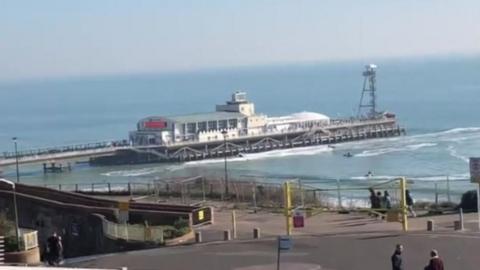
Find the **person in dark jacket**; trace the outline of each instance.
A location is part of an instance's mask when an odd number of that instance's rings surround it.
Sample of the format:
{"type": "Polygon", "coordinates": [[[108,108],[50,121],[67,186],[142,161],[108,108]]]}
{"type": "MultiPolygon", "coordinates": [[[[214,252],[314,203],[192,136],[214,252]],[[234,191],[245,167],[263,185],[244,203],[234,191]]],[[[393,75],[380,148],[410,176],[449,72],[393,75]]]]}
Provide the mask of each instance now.
{"type": "Polygon", "coordinates": [[[444,266],[443,261],[439,258],[437,249],[436,251],[434,248],[430,253],[430,259],[429,264],[423,269],[426,270],[444,270],[444,266]]]}
{"type": "Polygon", "coordinates": [[[405,269],[403,267],[402,259],[401,255],[403,250],[403,246],[401,244],[397,244],[394,252],[392,256],[391,255],[392,270],[401,270],[405,269]]]}
{"type": "Polygon", "coordinates": [[[61,253],[63,249],[60,236],[59,237],[55,231],[47,240],[47,260],[48,264],[52,266],[54,265],[58,265],[61,259],[61,253]]]}
{"type": "Polygon", "coordinates": [[[380,199],[377,195],[373,189],[374,188],[369,188],[370,193],[370,197],[371,207],[372,209],[376,209],[380,208],[380,199]]]}
{"type": "Polygon", "coordinates": [[[416,214],[413,208],[414,203],[409,190],[406,190],[406,201],[407,209],[410,213],[412,217],[416,217],[416,214]]]}

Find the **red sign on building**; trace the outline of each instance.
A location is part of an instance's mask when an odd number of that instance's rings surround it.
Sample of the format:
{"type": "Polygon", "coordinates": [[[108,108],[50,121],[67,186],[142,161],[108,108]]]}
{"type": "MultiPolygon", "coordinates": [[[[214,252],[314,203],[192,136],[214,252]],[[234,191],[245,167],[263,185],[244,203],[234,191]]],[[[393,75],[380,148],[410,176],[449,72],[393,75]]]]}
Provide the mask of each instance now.
{"type": "Polygon", "coordinates": [[[151,121],[144,122],[144,127],[147,128],[159,129],[164,128],[168,125],[167,124],[165,121],[153,120],[149,120],[151,121]]]}

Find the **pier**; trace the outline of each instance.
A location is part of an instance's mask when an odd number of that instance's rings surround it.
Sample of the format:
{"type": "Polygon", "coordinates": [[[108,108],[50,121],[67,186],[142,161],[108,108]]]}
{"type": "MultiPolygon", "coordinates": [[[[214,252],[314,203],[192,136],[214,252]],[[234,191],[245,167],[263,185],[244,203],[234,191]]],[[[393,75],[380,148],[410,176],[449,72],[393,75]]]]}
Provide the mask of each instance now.
{"type": "Polygon", "coordinates": [[[117,141],[101,142],[95,143],[81,144],[62,146],[58,146],[46,148],[26,150],[15,152],[4,152],[0,157],[0,167],[5,166],[15,165],[18,157],[18,164],[23,164],[45,162],[52,163],[52,162],[69,160],[79,158],[85,158],[114,153],[119,150],[128,148],[130,147],[127,140],[121,140],[117,141]]]}
{"type": "Polygon", "coordinates": [[[250,135],[241,136],[230,139],[204,142],[192,141],[185,141],[163,145],[131,146],[127,140],[93,143],[88,144],[56,147],[23,151],[16,152],[5,152],[0,160],[0,167],[15,165],[17,156],[19,164],[36,163],[44,162],[44,172],[58,172],[68,170],[68,166],[59,166],[58,162],[81,158],[88,158],[91,164],[98,165],[130,164],[139,163],[168,162],[178,162],[207,159],[239,155],[243,153],[256,153],[274,150],[319,145],[331,145],[344,142],[398,136],[405,134],[405,129],[397,125],[395,119],[384,118],[373,120],[332,120],[332,124],[328,126],[281,133],[268,133],[256,136],[250,135]]]}
{"type": "Polygon", "coordinates": [[[395,119],[382,118],[374,120],[341,120],[333,121],[331,125],[324,127],[312,128],[289,132],[264,134],[256,136],[241,136],[231,139],[203,142],[194,141],[174,143],[166,145],[153,145],[132,147],[124,149],[118,150],[115,154],[95,157],[90,158],[90,163],[96,165],[112,165],[142,163],[167,162],[179,162],[208,159],[219,158],[226,156],[235,156],[244,154],[264,152],[273,150],[320,145],[331,145],[344,142],[399,136],[405,134],[405,129],[397,125],[395,119]]]}

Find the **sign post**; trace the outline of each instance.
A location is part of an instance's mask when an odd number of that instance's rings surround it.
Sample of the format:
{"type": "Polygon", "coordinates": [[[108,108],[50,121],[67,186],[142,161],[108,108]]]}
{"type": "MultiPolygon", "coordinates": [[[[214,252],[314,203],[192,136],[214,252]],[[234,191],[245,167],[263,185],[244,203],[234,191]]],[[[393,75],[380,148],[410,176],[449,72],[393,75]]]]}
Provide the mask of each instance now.
{"type": "Polygon", "coordinates": [[[479,231],[480,229],[480,158],[478,157],[470,157],[469,161],[470,169],[471,182],[473,183],[477,183],[478,184],[477,189],[477,205],[478,223],[479,231]]]}
{"type": "Polygon", "coordinates": [[[405,177],[401,177],[403,178],[400,178],[401,200],[401,207],[402,223],[402,227],[404,232],[407,232],[408,230],[408,219],[407,214],[406,195],[406,181],[405,177]]]}
{"type": "Polygon", "coordinates": [[[120,223],[124,224],[128,222],[129,218],[129,201],[119,201],[118,203],[119,217],[118,215],[119,223],[120,223]]]}
{"type": "Polygon", "coordinates": [[[291,235],[292,229],[291,208],[291,197],[290,184],[288,181],[284,183],[284,213],[286,220],[286,233],[287,235],[291,235]]]}
{"type": "Polygon", "coordinates": [[[280,255],[281,251],[287,251],[291,249],[292,243],[291,238],[288,236],[279,236],[278,239],[277,258],[277,270],[281,269],[280,268],[280,255]]]}

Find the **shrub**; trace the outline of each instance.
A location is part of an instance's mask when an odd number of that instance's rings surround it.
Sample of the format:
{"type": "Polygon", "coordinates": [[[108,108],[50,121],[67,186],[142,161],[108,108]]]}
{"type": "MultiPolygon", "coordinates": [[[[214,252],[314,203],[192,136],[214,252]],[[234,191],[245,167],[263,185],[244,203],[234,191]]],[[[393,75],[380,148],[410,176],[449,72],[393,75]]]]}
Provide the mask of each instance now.
{"type": "Polygon", "coordinates": [[[177,220],[176,220],[173,225],[175,229],[174,233],[174,237],[178,237],[190,232],[190,230],[189,221],[185,219],[181,218],[177,220]]]}
{"type": "Polygon", "coordinates": [[[15,251],[17,248],[17,241],[15,233],[15,223],[12,221],[8,220],[5,212],[0,212],[0,235],[6,236],[5,237],[5,250],[6,252],[15,251]]]}

